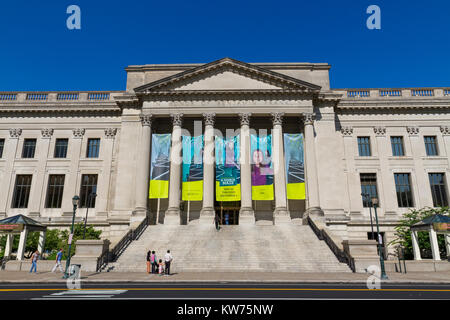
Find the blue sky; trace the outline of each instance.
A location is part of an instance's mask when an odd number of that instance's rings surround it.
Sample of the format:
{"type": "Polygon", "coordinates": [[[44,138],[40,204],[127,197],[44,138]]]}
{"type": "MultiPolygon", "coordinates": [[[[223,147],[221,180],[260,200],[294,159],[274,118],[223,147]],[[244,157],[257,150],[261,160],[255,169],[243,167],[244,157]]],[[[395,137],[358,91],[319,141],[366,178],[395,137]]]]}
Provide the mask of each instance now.
{"type": "Polygon", "coordinates": [[[262,0],[192,1],[83,0],[27,1],[3,1],[0,5],[0,91],[17,90],[124,90],[126,78],[125,66],[138,64],[208,62],[227,56],[247,62],[326,62],[331,64],[331,86],[335,88],[450,86],[450,1],[437,0],[419,1],[410,0],[370,1],[361,0],[269,1],[262,0]],[[81,8],[81,30],[67,30],[66,25],[66,8],[74,3],[81,8]],[[381,8],[381,30],[367,30],[366,25],[366,8],[373,3],[381,8]]]}

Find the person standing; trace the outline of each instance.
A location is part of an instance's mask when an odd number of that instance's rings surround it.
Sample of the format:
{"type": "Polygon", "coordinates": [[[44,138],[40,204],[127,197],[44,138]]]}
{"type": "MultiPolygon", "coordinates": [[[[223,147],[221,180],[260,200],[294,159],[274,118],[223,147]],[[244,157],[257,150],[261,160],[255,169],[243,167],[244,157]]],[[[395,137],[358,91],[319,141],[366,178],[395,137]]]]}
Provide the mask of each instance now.
{"type": "Polygon", "coordinates": [[[157,273],[157,269],[158,265],[157,258],[155,252],[156,251],[152,251],[150,258],[150,260],[152,268],[152,274],[157,273]]]}
{"type": "Polygon", "coordinates": [[[147,253],[146,264],[146,268],[147,266],[146,270],[149,275],[150,273],[151,267],[153,270],[153,266],[151,264],[151,251],[150,249],[147,253]]]}
{"type": "Polygon", "coordinates": [[[33,254],[31,258],[32,264],[30,271],[31,274],[33,271],[33,269],[36,274],[37,272],[37,261],[39,257],[39,253],[37,249],[33,254]]]}
{"type": "Polygon", "coordinates": [[[219,231],[220,229],[220,218],[218,214],[216,214],[215,217],[214,221],[215,223],[216,230],[219,231]]]}
{"type": "Polygon", "coordinates": [[[173,257],[170,253],[170,250],[167,250],[167,254],[166,252],[164,259],[165,259],[165,271],[166,275],[170,275],[170,269],[171,263],[173,259],[173,257]]]}
{"type": "Polygon", "coordinates": [[[56,268],[60,268],[58,269],[62,272],[64,272],[62,267],[61,262],[63,254],[63,249],[61,248],[58,252],[56,256],[56,262],[51,272],[53,272],[52,273],[56,271],[56,268]]]}

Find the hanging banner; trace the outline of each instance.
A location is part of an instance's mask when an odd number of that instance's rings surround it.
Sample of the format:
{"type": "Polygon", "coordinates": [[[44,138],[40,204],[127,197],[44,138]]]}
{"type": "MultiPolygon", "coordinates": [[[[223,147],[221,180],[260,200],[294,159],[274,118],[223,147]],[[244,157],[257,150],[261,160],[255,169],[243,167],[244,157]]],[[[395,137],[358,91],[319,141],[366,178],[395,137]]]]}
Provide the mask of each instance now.
{"type": "Polygon", "coordinates": [[[216,135],[215,140],[216,175],[216,201],[240,201],[241,197],[240,182],[240,165],[239,161],[240,155],[240,145],[239,136],[235,136],[230,138],[225,139],[216,135]]]}
{"type": "Polygon", "coordinates": [[[183,163],[182,170],[182,201],[202,201],[203,197],[203,144],[204,146],[203,135],[195,137],[183,136],[182,137],[183,163]]]}
{"type": "Polygon", "coordinates": [[[304,159],[303,134],[284,134],[284,146],[285,154],[287,190],[287,199],[294,200],[302,200],[306,198],[305,186],[304,165],[304,159]]]}
{"type": "Polygon", "coordinates": [[[272,157],[272,135],[261,136],[253,135],[252,133],[251,138],[251,172],[252,194],[252,200],[274,200],[273,174],[272,157]]]}
{"type": "Polygon", "coordinates": [[[171,134],[152,134],[152,141],[151,164],[151,175],[149,197],[151,199],[168,198],[169,182],[170,160],[171,134]]]}

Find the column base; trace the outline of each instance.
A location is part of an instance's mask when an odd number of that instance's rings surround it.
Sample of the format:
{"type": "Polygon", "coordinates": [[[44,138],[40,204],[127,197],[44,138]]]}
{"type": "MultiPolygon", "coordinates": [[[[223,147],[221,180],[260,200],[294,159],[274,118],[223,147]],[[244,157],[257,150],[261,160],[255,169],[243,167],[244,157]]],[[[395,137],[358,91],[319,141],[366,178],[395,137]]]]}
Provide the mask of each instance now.
{"type": "Polygon", "coordinates": [[[287,208],[282,207],[280,208],[276,208],[274,211],[273,224],[276,225],[284,224],[288,224],[292,223],[289,211],[288,212],[287,208]]]}
{"type": "Polygon", "coordinates": [[[240,211],[239,212],[239,225],[255,225],[255,216],[253,208],[249,207],[241,207],[240,211]]]}
{"type": "Polygon", "coordinates": [[[140,224],[147,215],[148,211],[146,208],[136,208],[132,213],[130,219],[130,227],[135,228],[140,224]]]}
{"type": "Polygon", "coordinates": [[[305,213],[307,216],[316,217],[323,217],[324,215],[324,214],[323,210],[319,207],[309,207],[305,212],[305,213]]]}
{"type": "Polygon", "coordinates": [[[181,220],[180,215],[181,212],[179,208],[168,208],[165,213],[164,220],[163,224],[168,225],[179,225],[181,224],[181,220]]]}
{"type": "Polygon", "coordinates": [[[198,220],[194,220],[197,221],[198,221],[199,224],[208,225],[213,225],[214,223],[215,216],[215,212],[214,208],[210,207],[205,207],[207,208],[202,208],[200,212],[200,216],[198,220]]]}

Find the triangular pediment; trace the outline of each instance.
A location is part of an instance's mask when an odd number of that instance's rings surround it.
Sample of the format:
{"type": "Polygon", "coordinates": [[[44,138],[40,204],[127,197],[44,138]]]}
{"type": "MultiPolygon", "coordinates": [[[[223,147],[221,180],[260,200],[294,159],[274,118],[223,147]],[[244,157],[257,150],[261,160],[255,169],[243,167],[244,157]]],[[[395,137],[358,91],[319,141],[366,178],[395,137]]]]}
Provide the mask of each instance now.
{"type": "Polygon", "coordinates": [[[272,71],[242,62],[228,58],[224,58],[162,79],[134,89],[137,94],[151,93],[172,91],[177,92],[228,91],[256,91],[261,90],[280,91],[289,90],[311,92],[319,92],[321,87],[316,85],[272,71]]]}

